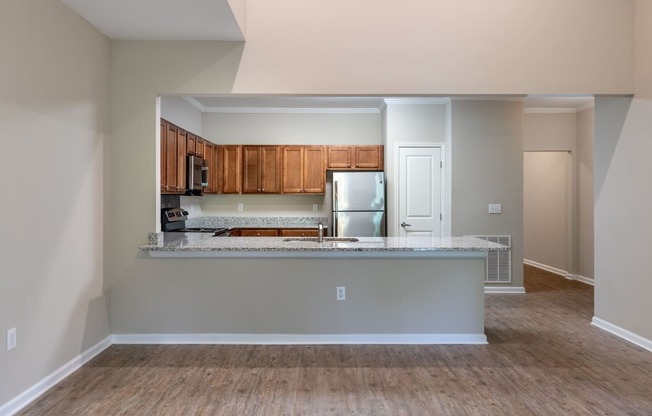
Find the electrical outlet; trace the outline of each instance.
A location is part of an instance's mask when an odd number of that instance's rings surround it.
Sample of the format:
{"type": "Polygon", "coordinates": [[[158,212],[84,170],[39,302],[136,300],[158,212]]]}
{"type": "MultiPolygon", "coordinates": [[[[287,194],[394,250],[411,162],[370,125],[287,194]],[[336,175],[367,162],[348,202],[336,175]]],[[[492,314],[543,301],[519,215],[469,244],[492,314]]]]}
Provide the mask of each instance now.
{"type": "Polygon", "coordinates": [[[244,204],[242,203],[238,203],[237,206],[237,211],[243,211],[244,209],[244,204]]]}
{"type": "Polygon", "coordinates": [[[12,329],[7,330],[7,335],[6,339],[7,347],[7,351],[13,350],[17,345],[17,337],[16,328],[12,328],[12,329]]]}
{"type": "Polygon", "coordinates": [[[489,204],[488,210],[489,214],[501,214],[502,212],[502,204],[489,204]]]}
{"type": "Polygon", "coordinates": [[[340,286],[336,287],[336,299],[339,300],[345,300],[346,298],[345,290],[345,286],[340,286]]]}
{"type": "Polygon", "coordinates": [[[313,204],[312,209],[315,212],[319,211],[318,210],[318,204],[313,204]]]}

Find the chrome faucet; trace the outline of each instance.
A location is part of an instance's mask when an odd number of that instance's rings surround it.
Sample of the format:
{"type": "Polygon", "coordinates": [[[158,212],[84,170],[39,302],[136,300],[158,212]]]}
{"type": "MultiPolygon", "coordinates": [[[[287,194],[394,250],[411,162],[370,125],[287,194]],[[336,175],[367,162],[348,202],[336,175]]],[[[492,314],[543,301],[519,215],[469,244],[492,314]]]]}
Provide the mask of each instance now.
{"type": "Polygon", "coordinates": [[[320,222],[318,225],[318,243],[322,243],[323,242],[324,234],[324,228],[322,223],[320,222]]]}

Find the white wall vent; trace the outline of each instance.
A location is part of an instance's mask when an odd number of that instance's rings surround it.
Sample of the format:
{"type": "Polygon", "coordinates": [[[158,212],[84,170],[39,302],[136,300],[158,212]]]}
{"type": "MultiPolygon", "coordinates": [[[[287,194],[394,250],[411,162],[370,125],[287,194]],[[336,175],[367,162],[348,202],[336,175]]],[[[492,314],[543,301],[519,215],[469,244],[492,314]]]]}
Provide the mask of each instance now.
{"type": "Polygon", "coordinates": [[[511,283],[511,235],[503,235],[501,236],[474,236],[474,237],[508,246],[510,247],[510,251],[492,251],[488,252],[485,263],[485,283],[511,283]]]}

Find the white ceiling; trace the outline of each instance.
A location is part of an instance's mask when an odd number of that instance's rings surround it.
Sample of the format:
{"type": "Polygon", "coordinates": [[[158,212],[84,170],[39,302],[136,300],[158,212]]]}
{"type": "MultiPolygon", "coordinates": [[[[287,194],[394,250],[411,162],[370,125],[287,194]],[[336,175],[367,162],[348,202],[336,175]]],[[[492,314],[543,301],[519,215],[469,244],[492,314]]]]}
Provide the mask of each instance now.
{"type": "Polygon", "coordinates": [[[119,40],[201,40],[244,41],[244,35],[230,5],[228,0],[60,0],[94,26],[109,38],[119,40]]]}

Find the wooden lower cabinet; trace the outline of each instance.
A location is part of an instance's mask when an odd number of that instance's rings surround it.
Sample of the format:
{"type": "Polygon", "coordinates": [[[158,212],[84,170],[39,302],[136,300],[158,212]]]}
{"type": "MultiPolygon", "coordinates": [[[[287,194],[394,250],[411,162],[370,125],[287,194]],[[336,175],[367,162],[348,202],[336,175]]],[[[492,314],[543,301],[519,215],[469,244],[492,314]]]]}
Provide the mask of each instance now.
{"type": "Polygon", "coordinates": [[[238,229],[237,233],[236,231],[237,236],[244,237],[278,237],[279,233],[278,229],[238,229]]]}
{"type": "Polygon", "coordinates": [[[238,237],[314,237],[318,237],[318,229],[306,228],[299,229],[295,228],[278,229],[276,228],[237,228],[232,230],[231,231],[231,236],[238,237]]]}
{"type": "Polygon", "coordinates": [[[318,229],[280,229],[280,237],[318,237],[318,229]]]}

